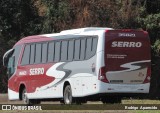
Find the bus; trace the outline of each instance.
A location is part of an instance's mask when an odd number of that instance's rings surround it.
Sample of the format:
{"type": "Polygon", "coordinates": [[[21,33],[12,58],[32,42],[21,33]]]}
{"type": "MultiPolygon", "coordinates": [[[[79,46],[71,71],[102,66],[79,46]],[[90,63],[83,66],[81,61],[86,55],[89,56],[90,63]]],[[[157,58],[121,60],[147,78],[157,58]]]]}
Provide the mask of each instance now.
{"type": "Polygon", "coordinates": [[[3,59],[3,65],[7,67],[8,81],[8,94],[9,100],[22,100],[26,104],[37,104],[44,100],[58,100],[63,103],[67,104],[87,102],[88,99],[96,99],[101,101],[105,103],[116,100],[121,101],[122,97],[145,95],[149,94],[151,74],[151,65],[150,42],[149,37],[147,32],[142,30],[128,29],[119,29],[95,27],[86,27],[88,28],[83,28],[67,30],[62,31],[59,33],[30,36],[23,38],[16,43],[13,48],[9,50],[4,54],[3,59]]]}

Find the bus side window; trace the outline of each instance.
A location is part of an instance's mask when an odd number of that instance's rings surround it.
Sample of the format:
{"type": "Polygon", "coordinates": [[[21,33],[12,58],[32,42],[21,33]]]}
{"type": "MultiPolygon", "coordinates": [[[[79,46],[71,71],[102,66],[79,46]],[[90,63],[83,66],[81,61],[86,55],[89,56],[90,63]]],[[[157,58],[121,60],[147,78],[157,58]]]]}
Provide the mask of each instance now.
{"type": "Polygon", "coordinates": [[[61,48],[61,61],[67,61],[67,57],[68,49],[68,41],[62,41],[61,48]]]}
{"type": "Polygon", "coordinates": [[[74,56],[74,60],[79,60],[80,58],[80,39],[76,40],[75,39],[75,44],[74,49],[75,47],[74,56]]]}
{"type": "Polygon", "coordinates": [[[35,57],[35,63],[41,63],[42,50],[42,44],[41,43],[37,43],[36,46],[36,50],[35,54],[36,52],[35,57]]]}
{"type": "Polygon", "coordinates": [[[74,52],[74,40],[69,40],[68,45],[68,61],[72,61],[73,60],[74,52]]]}
{"type": "Polygon", "coordinates": [[[31,46],[30,59],[30,64],[34,64],[35,60],[35,44],[32,44],[31,46]]]}
{"type": "Polygon", "coordinates": [[[88,59],[95,55],[97,47],[97,44],[98,38],[88,38],[86,44],[87,42],[86,53],[85,59],[88,59]]]}
{"type": "Polygon", "coordinates": [[[84,60],[86,51],[86,39],[82,38],[84,39],[81,39],[80,54],[80,60],[84,60]]]}
{"type": "Polygon", "coordinates": [[[98,39],[97,37],[92,39],[93,40],[92,43],[92,54],[91,52],[92,56],[95,55],[97,49],[97,45],[98,39]]]}
{"type": "Polygon", "coordinates": [[[42,63],[46,63],[47,62],[47,58],[48,50],[47,52],[48,48],[48,43],[43,43],[42,46],[42,63]]]}
{"type": "Polygon", "coordinates": [[[26,45],[24,51],[21,64],[24,65],[25,65],[29,64],[30,52],[30,45],[26,45]]]}
{"type": "Polygon", "coordinates": [[[57,41],[56,43],[55,41],[55,57],[54,61],[57,62],[60,60],[60,55],[61,57],[60,53],[61,55],[61,41],[57,41]]]}
{"type": "Polygon", "coordinates": [[[55,50],[55,42],[51,41],[53,42],[49,42],[48,45],[48,62],[53,62],[54,58],[55,50]]]}
{"type": "Polygon", "coordinates": [[[92,38],[88,38],[86,44],[87,42],[86,53],[86,59],[89,59],[91,56],[91,52],[92,48],[91,50],[92,46],[92,38]]]}

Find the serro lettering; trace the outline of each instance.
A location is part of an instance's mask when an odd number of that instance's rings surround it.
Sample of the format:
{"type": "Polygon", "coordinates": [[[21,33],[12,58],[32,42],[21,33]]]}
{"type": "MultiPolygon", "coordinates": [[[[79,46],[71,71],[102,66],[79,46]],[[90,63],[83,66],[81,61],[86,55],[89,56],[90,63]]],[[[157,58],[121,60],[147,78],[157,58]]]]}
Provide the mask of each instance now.
{"type": "Polygon", "coordinates": [[[137,47],[138,48],[142,46],[142,43],[140,42],[133,42],[119,41],[116,41],[112,42],[112,47],[137,47]]]}
{"type": "Polygon", "coordinates": [[[44,68],[32,68],[34,69],[30,69],[30,75],[43,75],[44,73],[44,68]]]}

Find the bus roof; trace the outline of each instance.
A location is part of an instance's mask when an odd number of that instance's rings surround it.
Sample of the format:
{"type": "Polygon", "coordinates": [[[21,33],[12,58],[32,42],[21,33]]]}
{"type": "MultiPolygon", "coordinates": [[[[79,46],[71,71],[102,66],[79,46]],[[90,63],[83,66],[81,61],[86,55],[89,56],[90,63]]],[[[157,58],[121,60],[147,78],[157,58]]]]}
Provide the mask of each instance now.
{"type": "Polygon", "coordinates": [[[73,29],[69,30],[65,30],[60,32],[62,34],[79,34],[84,32],[93,31],[106,30],[112,30],[113,28],[99,27],[87,27],[85,28],[73,29]]]}

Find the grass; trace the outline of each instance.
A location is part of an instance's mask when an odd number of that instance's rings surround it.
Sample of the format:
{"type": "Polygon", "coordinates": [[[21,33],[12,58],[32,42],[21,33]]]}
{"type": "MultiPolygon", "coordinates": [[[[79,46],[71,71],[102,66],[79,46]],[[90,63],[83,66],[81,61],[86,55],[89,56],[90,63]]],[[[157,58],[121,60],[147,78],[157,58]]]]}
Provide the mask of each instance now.
{"type": "Polygon", "coordinates": [[[160,113],[160,110],[149,110],[141,111],[143,110],[138,110],[136,111],[132,111],[129,113],[154,113],[152,112],[156,113],[160,113]]]}
{"type": "Polygon", "coordinates": [[[151,100],[147,99],[143,100],[142,98],[142,100],[138,99],[125,99],[127,100],[122,100],[122,104],[160,104],[160,100],[151,100]]]}

